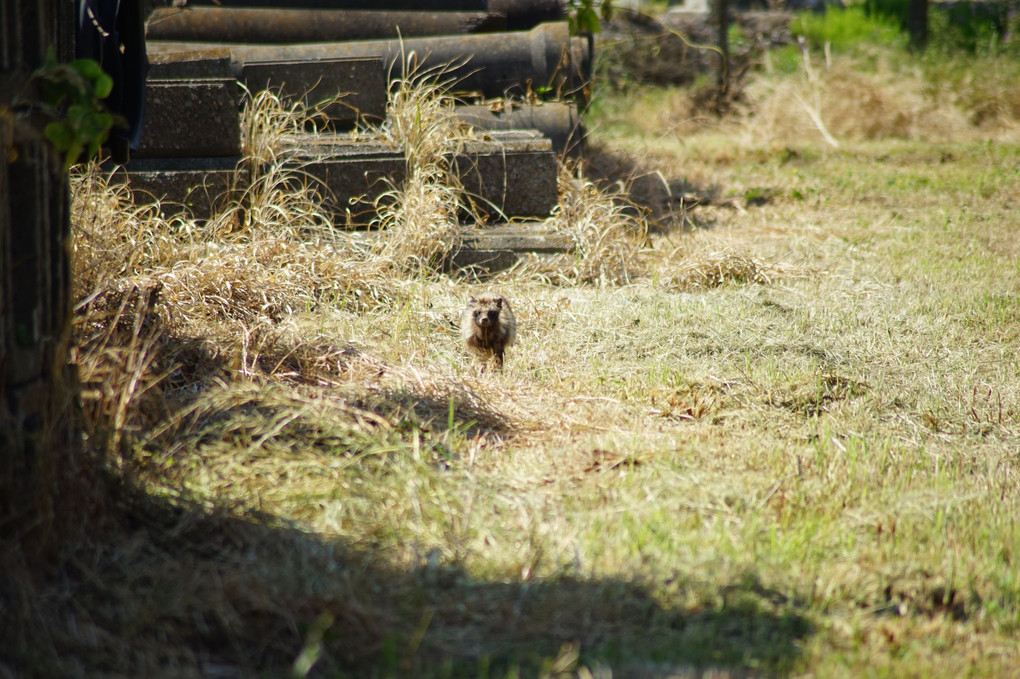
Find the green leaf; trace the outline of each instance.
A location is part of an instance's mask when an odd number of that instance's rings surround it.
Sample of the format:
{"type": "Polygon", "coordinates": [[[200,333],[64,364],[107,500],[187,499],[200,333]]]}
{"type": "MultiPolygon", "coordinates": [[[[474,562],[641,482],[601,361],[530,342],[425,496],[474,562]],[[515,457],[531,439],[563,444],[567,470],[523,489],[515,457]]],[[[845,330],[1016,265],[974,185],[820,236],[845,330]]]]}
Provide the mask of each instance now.
{"type": "Polygon", "coordinates": [[[108,75],[103,73],[95,79],[95,96],[99,99],[104,99],[109,96],[113,88],[113,79],[108,75]]]}
{"type": "Polygon", "coordinates": [[[79,59],[69,64],[70,68],[77,72],[86,79],[94,81],[105,75],[100,66],[94,59],[79,59]]]}
{"type": "Polygon", "coordinates": [[[65,158],[65,170],[77,161],[83,150],[84,146],[81,142],[76,139],[74,139],[67,151],[65,158]]]}
{"type": "Polygon", "coordinates": [[[72,143],[74,135],[70,127],[65,122],[55,121],[46,125],[44,129],[44,134],[49,141],[59,150],[63,151],[68,149],[72,143]]]}
{"type": "Polygon", "coordinates": [[[597,11],[592,7],[583,7],[578,10],[577,17],[577,24],[580,31],[595,34],[599,33],[601,29],[597,11]]]}
{"type": "Polygon", "coordinates": [[[92,107],[84,104],[75,104],[68,107],[66,117],[72,127],[77,129],[83,127],[91,116],[93,112],[92,107]]]}

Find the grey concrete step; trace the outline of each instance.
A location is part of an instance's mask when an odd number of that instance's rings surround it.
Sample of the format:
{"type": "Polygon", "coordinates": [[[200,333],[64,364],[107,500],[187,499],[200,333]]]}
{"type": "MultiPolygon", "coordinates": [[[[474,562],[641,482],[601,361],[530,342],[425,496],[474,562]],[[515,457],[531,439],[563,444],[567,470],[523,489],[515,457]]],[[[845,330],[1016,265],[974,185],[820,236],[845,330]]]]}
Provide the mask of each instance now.
{"type": "MultiPolygon", "coordinates": [[[[189,131],[184,126],[188,123],[202,123],[201,111],[191,118],[192,103],[200,99],[203,105],[217,111],[230,106],[237,110],[240,104],[240,91],[197,94],[194,88],[185,87],[190,82],[203,82],[233,79],[241,83],[252,93],[269,89],[280,93],[288,100],[300,99],[308,108],[333,99],[337,101],[324,107],[322,112],[336,129],[350,129],[360,122],[377,123],[385,117],[387,97],[387,81],[381,58],[362,56],[308,60],[231,62],[229,50],[210,49],[152,54],[148,81],[149,90],[158,96],[150,100],[143,134],[158,138],[160,147],[172,144],[175,139],[187,141],[189,131]],[[164,119],[175,115],[180,121],[174,130],[166,126],[164,119]]],[[[239,127],[235,127],[234,137],[240,138],[239,127]]]]}
{"type": "MultiPolygon", "coordinates": [[[[547,217],[557,199],[556,176],[556,158],[549,140],[535,131],[492,131],[479,136],[478,140],[467,143],[462,154],[455,159],[454,166],[464,189],[482,213],[497,216],[499,221],[506,217],[547,217]]],[[[408,167],[403,153],[382,142],[352,135],[305,134],[286,138],[291,165],[320,181],[330,194],[327,207],[332,210],[337,220],[351,226],[366,225],[373,217],[376,198],[404,180],[408,167]]]]}
{"type": "Polygon", "coordinates": [[[157,200],[163,203],[163,211],[167,214],[178,214],[185,212],[201,219],[206,219],[231,204],[240,202],[248,185],[248,172],[240,166],[241,156],[178,158],[135,158],[126,166],[117,169],[114,178],[125,182],[131,191],[135,204],[146,204],[157,200]]]}
{"type": "MultiPolygon", "coordinates": [[[[533,131],[492,131],[466,144],[462,154],[454,160],[457,176],[480,216],[494,222],[504,221],[508,218],[545,218],[557,201],[556,158],[548,139],[533,131]]],[[[320,183],[327,208],[338,227],[355,228],[366,226],[376,217],[376,199],[402,182],[407,174],[407,161],[402,152],[374,139],[359,139],[356,135],[309,133],[288,137],[283,152],[286,167],[295,171],[299,182],[309,177],[320,183]]],[[[136,158],[126,166],[126,178],[138,202],[155,199],[184,206],[198,219],[208,218],[223,201],[235,200],[247,187],[246,175],[234,176],[241,157],[236,156],[136,158]]]]}
{"type": "MultiPolygon", "coordinates": [[[[463,229],[461,244],[450,256],[443,266],[448,270],[472,269],[477,273],[493,273],[511,268],[525,255],[552,256],[566,254],[573,250],[569,236],[553,229],[548,222],[529,221],[484,227],[468,226],[463,229]]],[[[354,238],[367,240],[385,238],[385,232],[367,231],[351,233],[354,238]]]]}
{"type": "Polygon", "coordinates": [[[147,104],[140,145],[132,154],[136,157],[185,157],[206,156],[210,157],[237,156],[241,154],[240,122],[239,108],[240,93],[236,80],[231,76],[167,80],[149,80],[147,84],[147,104]]]}
{"type": "Polygon", "coordinates": [[[531,222],[465,230],[461,246],[452,254],[447,263],[447,268],[453,270],[472,269],[478,272],[493,273],[511,268],[526,254],[545,256],[569,253],[573,248],[568,236],[554,230],[545,222],[531,222]]]}

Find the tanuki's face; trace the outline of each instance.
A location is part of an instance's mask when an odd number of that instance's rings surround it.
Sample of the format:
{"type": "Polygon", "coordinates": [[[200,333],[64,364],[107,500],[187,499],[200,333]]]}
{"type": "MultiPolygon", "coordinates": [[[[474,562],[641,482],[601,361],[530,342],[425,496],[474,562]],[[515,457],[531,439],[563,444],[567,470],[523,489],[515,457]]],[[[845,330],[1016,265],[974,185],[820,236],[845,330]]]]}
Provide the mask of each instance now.
{"type": "Polygon", "coordinates": [[[499,306],[491,307],[475,309],[473,315],[475,324],[482,328],[490,327],[498,323],[499,313],[499,306]]]}

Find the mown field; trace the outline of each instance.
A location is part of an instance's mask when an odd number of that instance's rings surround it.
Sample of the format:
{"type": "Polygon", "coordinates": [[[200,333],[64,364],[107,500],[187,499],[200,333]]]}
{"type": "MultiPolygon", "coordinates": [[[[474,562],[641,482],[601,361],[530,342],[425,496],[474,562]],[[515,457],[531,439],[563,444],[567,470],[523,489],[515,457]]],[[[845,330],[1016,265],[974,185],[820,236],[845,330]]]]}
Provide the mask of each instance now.
{"type": "Polygon", "coordinates": [[[1020,111],[1015,58],[986,56],[930,64],[890,49],[766,62],[743,84],[743,94],[721,119],[696,109],[688,87],[601,92],[589,117],[592,145],[586,167],[564,172],[556,224],[573,235],[580,252],[561,261],[534,261],[487,281],[435,271],[437,251],[413,238],[428,226],[428,243],[443,243],[456,213],[435,174],[385,214],[392,245],[369,245],[329,230],[309,193],[296,196],[269,174],[251,209],[200,225],[132,207],[94,171],[76,183],[77,336],[90,438],[105,454],[112,495],[94,539],[78,547],[59,581],[42,589],[12,643],[28,676],[267,677],[1010,677],[1020,665],[1020,111]],[[470,293],[495,288],[511,298],[520,329],[503,374],[478,371],[461,346],[455,322],[470,293]],[[643,196],[669,195],[648,222],[618,202],[635,178],[643,196]],[[588,165],[622,182],[599,191],[585,179],[588,165]]]}

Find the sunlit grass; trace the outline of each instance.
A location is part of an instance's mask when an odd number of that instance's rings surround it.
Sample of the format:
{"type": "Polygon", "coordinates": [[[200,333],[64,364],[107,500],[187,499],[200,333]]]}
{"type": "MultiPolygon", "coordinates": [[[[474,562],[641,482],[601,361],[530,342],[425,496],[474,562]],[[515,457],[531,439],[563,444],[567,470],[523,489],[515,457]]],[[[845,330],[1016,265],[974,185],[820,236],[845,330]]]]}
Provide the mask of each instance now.
{"type": "MultiPolygon", "coordinates": [[[[75,184],[77,338],[90,435],[107,446],[114,477],[141,488],[120,498],[125,527],[73,562],[82,577],[47,594],[51,675],[94,672],[198,676],[211,666],[243,675],[376,676],[721,676],[774,675],[1005,676],[1017,666],[1020,586],[1016,573],[1020,395],[1017,146],[966,134],[933,144],[884,126],[888,110],[874,111],[883,133],[869,135],[849,111],[823,120],[839,148],[802,125],[794,136],[754,112],[664,141],[640,125],[593,128],[600,144],[664,175],[714,189],[720,199],[689,208],[696,228],[649,233],[622,196],[565,171],[554,224],[573,236],[577,252],[551,265],[530,264],[497,279],[513,305],[521,333],[502,375],[471,371],[456,332],[456,316],[476,284],[437,269],[462,203],[441,170],[455,143],[432,90],[393,117],[435,130],[428,181],[399,187],[379,226],[394,239],[367,245],[333,230],[284,165],[262,155],[265,180],[249,209],[201,224],[137,207],[93,169],[75,184]]],[[[795,97],[853,74],[835,69],[813,84],[798,76],[766,75],[761,96],[797,110],[795,97]]],[[[607,115],[636,118],[652,97],[606,104],[607,115]]],[[[424,144],[412,129],[393,143],[424,144]]]]}

